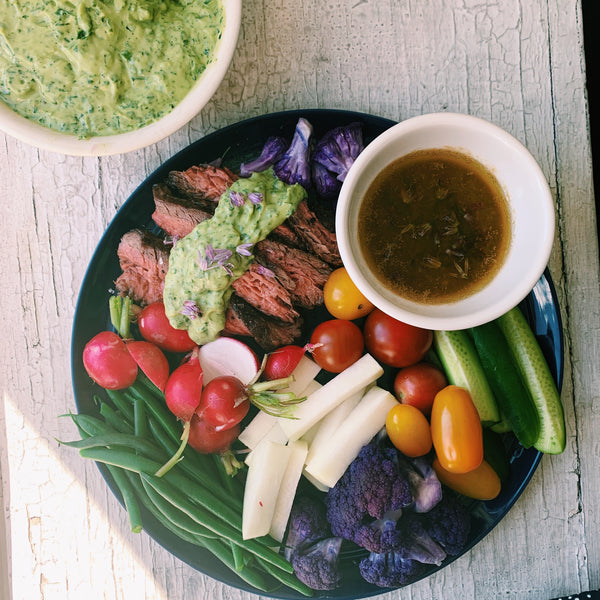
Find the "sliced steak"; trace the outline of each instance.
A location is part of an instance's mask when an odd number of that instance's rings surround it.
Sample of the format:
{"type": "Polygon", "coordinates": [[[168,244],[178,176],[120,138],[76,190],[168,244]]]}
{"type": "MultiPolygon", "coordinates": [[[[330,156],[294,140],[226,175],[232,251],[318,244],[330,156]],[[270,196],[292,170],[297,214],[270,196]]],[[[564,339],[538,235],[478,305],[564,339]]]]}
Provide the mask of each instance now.
{"type": "Polygon", "coordinates": [[[233,294],[230,301],[230,309],[244,324],[252,336],[261,347],[267,352],[271,351],[280,346],[291,344],[297,340],[301,335],[302,320],[299,318],[293,323],[287,323],[267,316],[256,309],[235,294],[233,294]]]}
{"type": "Polygon", "coordinates": [[[165,183],[154,184],[152,189],[155,205],[155,210],[152,216],[154,222],[169,235],[181,238],[189,234],[197,224],[211,217],[214,211],[214,205],[211,201],[178,197],[172,193],[165,183]]]}
{"type": "Polygon", "coordinates": [[[244,322],[231,306],[227,309],[225,327],[223,330],[224,335],[251,336],[251,334],[248,328],[244,322]]]}
{"type": "Polygon", "coordinates": [[[164,280],[154,279],[149,279],[134,268],[127,268],[121,274],[115,282],[115,287],[118,292],[123,295],[128,296],[135,302],[142,305],[150,304],[158,301],[162,301],[163,295],[164,280]]]}
{"type": "Polygon", "coordinates": [[[238,178],[233,172],[226,168],[209,165],[195,165],[184,171],[171,171],[168,175],[166,181],[167,185],[177,193],[185,197],[193,199],[206,199],[217,202],[226,189],[238,178]]]}
{"type": "Polygon", "coordinates": [[[265,314],[293,324],[299,317],[299,313],[293,307],[290,292],[272,275],[265,274],[260,264],[253,262],[248,270],[238,279],[232,285],[236,293],[250,304],[265,314]]]}
{"type": "Polygon", "coordinates": [[[336,236],[334,232],[329,230],[317,217],[315,213],[311,210],[306,200],[303,200],[299,205],[296,211],[288,219],[288,223],[310,251],[323,260],[335,267],[340,267],[342,263],[338,248],[336,236]]]}
{"type": "Polygon", "coordinates": [[[323,303],[323,287],[333,269],[333,267],[315,256],[298,248],[293,248],[274,240],[267,239],[258,243],[255,248],[255,252],[260,263],[272,270],[280,282],[289,292],[294,304],[309,309],[313,308],[323,303]]]}

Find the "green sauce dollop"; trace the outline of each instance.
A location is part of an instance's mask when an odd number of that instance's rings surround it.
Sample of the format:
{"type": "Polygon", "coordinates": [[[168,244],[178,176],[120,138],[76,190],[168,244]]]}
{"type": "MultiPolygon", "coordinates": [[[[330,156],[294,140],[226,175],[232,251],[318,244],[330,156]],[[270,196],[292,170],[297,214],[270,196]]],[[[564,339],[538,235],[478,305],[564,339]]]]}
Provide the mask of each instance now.
{"type": "Polygon", "coordinates": [[[179,329],[187,329],[191,338],[199,345],[206,343],[216,338],[225,325],[226,312],[232,291],[231,284],[247,270],[253,260],[251,253],[252,247],[288,218],[306,196],[306,191],[298,184],[288,185],[277,178],[270,169],[261,173],[254,173],[250,178],[237,180],[221,197],[213,217],[198,224],[190,234],[177,241],[170,255],[163,296],[166,313],[172,325],[179,329]],[[188,314],[190,307],[198,309],[198,316],[188,314]]]}
{"type": "Polygon", "coordinates": [[[212,61],[224,26],[225,17],[221,0],[6,0],[0,4],[0,99],[17,113],[44,126],[83,138],[127,132],[158,120],[182,100],[212,61]]]}

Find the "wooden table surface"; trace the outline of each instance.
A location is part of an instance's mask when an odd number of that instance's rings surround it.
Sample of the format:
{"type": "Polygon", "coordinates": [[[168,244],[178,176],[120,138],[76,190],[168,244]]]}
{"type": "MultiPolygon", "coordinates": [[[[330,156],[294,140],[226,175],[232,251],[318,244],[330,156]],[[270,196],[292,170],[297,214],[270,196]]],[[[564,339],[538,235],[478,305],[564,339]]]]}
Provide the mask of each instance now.
{"type": "Polygon", "coordinates": [[[284,109],[337,108],[361,111],[398,120],[424,113],[450,111],[474,114],[504,128],[525,144],[540,164],[556,199],[557,233],[549,267],[558,292],[565,333],[565,376],[562,396],[568,429],[567,449],[562,455],[544,457],[529,486],[499,526],[470,552],[434,576],[382,598],[490,599],[494,598],[543,600],[600,586],[600,315],[599,275],[580,2],[563,0],[355,0],[244,1],[242,28],[232,66],[213,99],[189,125],[152,147],[125,155],[102,158],[76,158],[39,150],[4,135],[0,148],[0,238],[3,244],[2,275],[6,285],[1,295],[0,502],[4,516],[0,522],[0,597],[14,600],[181,599],[247,600],[256,596],[223,585],[180,562],[143,533],[130,533],[126,516],[94,465],[54,441],[75,436],[71,422],[58,416],[74,409],[69,352],[72,321],[79,287],[97,242],[117,210],[148,174],[177,151],[210,132],[249,117],[284,109]]]}

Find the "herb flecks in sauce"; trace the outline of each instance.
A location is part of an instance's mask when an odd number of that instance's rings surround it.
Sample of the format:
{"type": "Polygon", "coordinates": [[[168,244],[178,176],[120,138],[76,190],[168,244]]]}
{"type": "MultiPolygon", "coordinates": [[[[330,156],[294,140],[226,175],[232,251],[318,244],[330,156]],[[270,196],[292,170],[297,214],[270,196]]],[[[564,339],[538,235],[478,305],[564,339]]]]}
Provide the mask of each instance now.
{"type": "Polygon", "coordinates": [[[190,90],[214,58],[215,49],[221,36],[225,18],[221,0],[184,0],[177,2],[170,0],[82,0],[73,3],[63,0],[7,0],[0,5],[0,99],[19,114],[46,127],[83,138],[127,132],[154,122],[172,110],[190,90]]]}
{"type": "Polygon", "coordinates": [[[171,251],[163,295],[166,312],[172,325],[180,329],[187,329],[190,336],[196,343],[203,344],[215,338],[224,327],[227,307],[232,293],[231,284],[245,272],[253,261],[252,248],[292,214],[307,194],[300,185],[288,185],[279,180],[270,169],[261,173],[254,173],[250,178],[237,180],[221,197],[214,214],[211,218],[198,224],[190,234],[178,240],[171,251]]]}
{"type": "Polygon", "coordinates": [[[369,188],[360,206],[358,232],[360,247],[372,271],[384,286],[401,296],[417,302],[432,304],[456,301],[482,288],[500,268],[510,244],[511,222],[508,204],[502,188],[491,172],[473,158],[450,149],[433,149],[414,152],[391,163],[376,178],[369,188]]]}

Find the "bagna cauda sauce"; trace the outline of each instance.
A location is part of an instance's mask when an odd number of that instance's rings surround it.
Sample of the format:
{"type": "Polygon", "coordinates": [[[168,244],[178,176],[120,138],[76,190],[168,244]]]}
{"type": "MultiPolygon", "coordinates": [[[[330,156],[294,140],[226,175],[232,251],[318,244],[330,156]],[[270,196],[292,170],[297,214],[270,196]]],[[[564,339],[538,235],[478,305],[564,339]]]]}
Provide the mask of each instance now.
{"type": "Polygon", "coordinates": [[[368,189],[359,207],[358,238],[359,246],[370,268],[382,285],[401,297],[420,303],[437,304],[453,302],[475,293],[493,278],[505,259],[511,241],[511,215],[506,196],[494,175],[474,158],[455,150],[447,149],[417,150],[394,161],[380,172],[368,189]]]}

